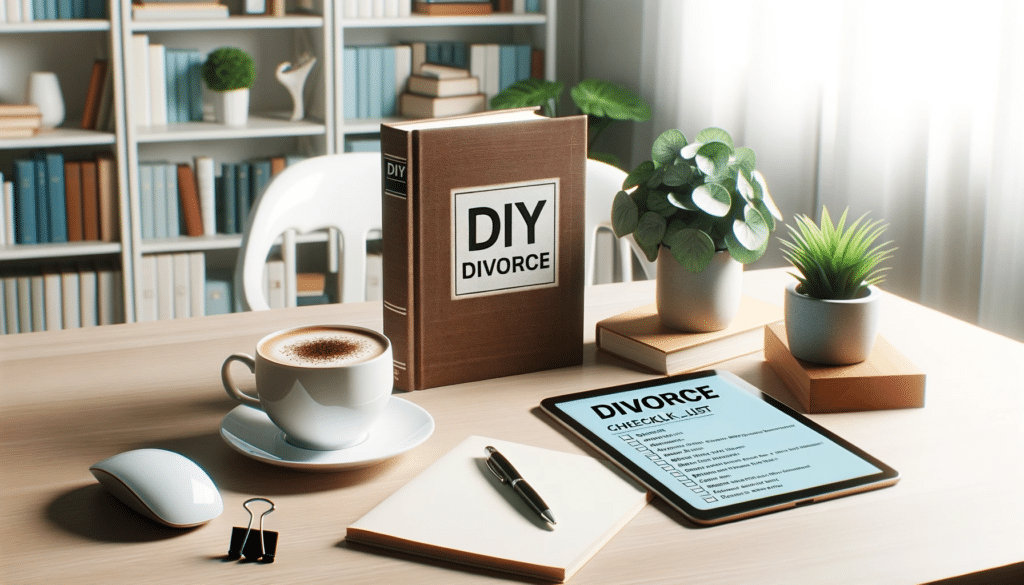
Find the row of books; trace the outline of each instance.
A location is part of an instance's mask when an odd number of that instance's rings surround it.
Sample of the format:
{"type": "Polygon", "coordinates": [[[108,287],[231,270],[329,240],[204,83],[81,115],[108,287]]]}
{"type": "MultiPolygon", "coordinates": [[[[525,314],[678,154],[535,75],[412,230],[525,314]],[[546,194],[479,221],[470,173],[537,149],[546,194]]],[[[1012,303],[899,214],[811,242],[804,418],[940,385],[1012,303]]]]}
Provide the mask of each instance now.
{"type": "Polygon", "coordinates": [[[193,20],[228,18],[229,14],[228,7],[215,0],[174,1],[153,0],[151,1],[137,1],[132,3],[132,20],[137,21],[193,20]]]}
{"type": "Polygon", "coordinates": [[[8,190],[4,189],[4,241],[20,244],[55,243],[79,241],[117,241],[119,229],[114,160],[110,154],[101,154],[92,159],[67,161],[61,152],[37,151],[30,157],[15,159],[14,164],[14,179],[8,202],[8,190]]]}
{"type": "Polygon", "coordinates": [[[368,18],[385,18],[408,17],[411,13],[413,0],[342,0],[342,14],[345,19],[368,18]]]}
{"type": "Polygon", "coordinates": [[[42,125],[41,109],[36,104],[0,104],[0,139],[7,139],[31,137],[38,133],[42,125]]]}
{"type": "Polygon", "coordinates": [[[15,23],[20,23],[44,20],[73,19],[107,19],[107,2],[103,0],[0,0],[0,22],[15,23]]]}
{"type": "Polygon", "coordinates": [[[133,34],[131,42],[132,55],[130,76],[128,81],[131,91],[140,98],[132,101],[134,119],[142,126],[163,125],[203,120],[201,68],[206,56],[201,51],[190,49],[174,49],[158,43],[150,43],[148,34],[133,34]]]}
{"type": "Polygon", "coordinates": [[[119,267],[111,263],[94,263],[90,262],[47,267],[28,270],[7,269],[0,273],[0,333],[10,334],[105,325],[124,322],[122,274],[119,267]]]}
{"type": "Polygon", "coordinates": [[[540,12],[541,0],[343,0],[342,11],[345,19],[409,17],[415,4],[417,13],[432,15],[480,15],[498,12],[522,14],[540,12]]]}

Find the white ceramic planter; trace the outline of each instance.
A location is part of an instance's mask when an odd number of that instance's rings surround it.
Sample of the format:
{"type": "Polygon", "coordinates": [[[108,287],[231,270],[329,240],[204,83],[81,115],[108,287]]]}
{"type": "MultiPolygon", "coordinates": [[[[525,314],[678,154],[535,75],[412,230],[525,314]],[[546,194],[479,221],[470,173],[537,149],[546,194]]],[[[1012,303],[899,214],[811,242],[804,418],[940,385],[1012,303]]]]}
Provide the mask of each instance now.
{"type": "Polygon", "coordinates": [[[727,251],[716,252],[712,260],[704,271],[695,274],[688,271],[675,260],[667,248],[661,247],[658,254],[656,287],[657,307],[661,322],[667,327],[688,332],[705,332],[716,331],[726,328],[738,313],[742,292],[743,265],[731,257],[727,251]]]}
{"type": "Polygon", "coordinates": [[[850,300],[824,300],[811,298],[796,291],[799,282],[794,282],[787,286],[785,300],[785,319],[788,345],[793,356],[804,361],[827,365],[847,365],[862,362],[869,356],[876,340],[880,318],[881,294],[875,286],[869,287],[867,296],[850,300]]]}
{"type": "Polygon", "coordinates": [[[55,128],[64,122],[66,111],[58,78],[54,72],[31,72],[28,82],[26,101],[39,107],[41,114],[41,127],[47,129],[55,128]]]}
{"type": "Polygon", "coordinates": [[[221,92],[214,92],[218,95],[215,104],[215,115],[217,120],[224,125],[239,127],[247,125],[249,110],[249,87],[221,92]]]}

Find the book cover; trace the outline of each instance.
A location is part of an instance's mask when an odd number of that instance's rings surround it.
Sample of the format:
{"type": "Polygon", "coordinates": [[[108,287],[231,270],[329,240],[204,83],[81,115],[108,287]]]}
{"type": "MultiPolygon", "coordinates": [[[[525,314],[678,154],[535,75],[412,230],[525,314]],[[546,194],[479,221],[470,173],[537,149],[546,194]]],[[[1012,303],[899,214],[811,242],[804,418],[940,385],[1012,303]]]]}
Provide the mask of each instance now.
{"type": "Polygon", "coordinates": [[[98,325],[97,276],[94,269],[88,266],[83,265],[79,267],[79,293],[80,321],[82,327],[89,327],[98,325]]]}
{"type": "Polygon", "coordinates": [[[94,160],[81,161],[82,217],[83,240],[96,241],[101,239],[101,230],[98,162],[94,160]]]}
{"type": "Polygon", "coordinates": [[[166,125],[168,121],[168,101],[166,63],[166,50],[164,44],[152,43],[148,46],[150,96],[149,107],[152,125],[166,125]]]}
{"type": "Polygon", "coordinates": [[[178,177],[176,165],[172,163],[163,163],[163,172],[165,196],[164,201],[166,205],[167,231],[169,237],[176,237],[181,235],[182,212],[181,205],[181,201],[178,186],[178,177]]]}
{"type": "Polygon", "coordinates": [[[173,266],[173,317],[177,319],[191,317],[191,271],[189,253],[178,252],[178,253],[170,254],[173,266]]]}
{"type": "Polygon", "coordinates": [[[45,155],[47,179],[47,193],[49,200],[49,229],[50,241],[56,243],[68,242],[67,225],[66,200],[64,168],[64,155],[58,152],[50,152],[45,155]]]}
{"type": "Polygon", "coordinates": [[[194,160],[197,193],[199,198],[203,233],[207,235],[217,233],[216,203],[216,192],[215,187],[216,181],[214,160],[208,156],[197,156],[194,160]]]}
{"type": "Polygon", "coordinates": [[[35,198],[36,212],[35,216],[36,221],[37,243],[52,243],[50,231],[49,181],[45,156],[41,150],[33,154],[35,173],[35,185],[36,191],[35,198]]]}
{"type": "Polygon", "coordinates": [[[65,185],[65,205],[67,225],[66,227],[67,241],[80,241],[84,240],[83,220],[82,162],[77,161],[65,161],[64,165],[65,185]]]}
{"type": "Polygon", "coordinates": [[[142,226],[142,231],[141,235],[143,239],[154,239],[157,235],[156,220],[157,208],[154,190],[154,169],[155,165],[151,163],[140,163],[138,166],[141,220],[142,226]]]}
{"type": "Polygon", "coordinates": [[[582,361],[583,293],[583,238],[586,144],[586,116],[546,118],[533,109],[518,109],[440,120],[381,125],[382,161],[385,173],[383,204],[384,333],[393,341],[396,387],[407,391],[578,364],[582,361]]]}
{"type": "Polygon", "coordinates": [[[70,267],[66,267],[61,269],[59,274],[61,282],[61,299],[63,328],[67,329],[72,328],[80,328],[82,325],[81,319],[80,296],[80,284],[77,271],[70,267]]]}
{"type": "Polygon", "coordinates": [[[758,351],[763,348],[763,329],[765,325],[783,319],[783,308],[744,295],[741,301],[739,312],[729,327],[721,331],[701,333],[685,333],[662,325],[655,304],[646,305],[599,321],[596,328],[596,338],[598,349],[664,374],[674,374],[701,369],[716,363],[758,351]]]}
{"type": "Polygon", "coordinates": [[[566,582],[644,507],[650,498],[646,491],[607,462],[595,458],[480,436],[471,435],[347,528],[346,541],[547,581],[566,582]],[[548,504],[557,524],[550,528],[486,468],[486,446],[493,446],[506,457],[548,504]]]}
{"type": "Polygon", "coordinates": [[[470,77],[470,71],[466,69],[454,66],[432,62],[421,63],[418,72],[414,71],[415,74],[422,76],[431,77],[439,79],[456,79],[470,77]]]}
{"type": "Polygon", "coordinates": [[[96,157],[98,202],[99,210],[99,239],[106,242],[119,241],[119,218],[115,171],[115,161],[112,155],[104,154],[96,157]]]}
{"type": "Polygon", "coordinates": [[[195,176],[189,164],[177,164],[177,177],[181,208],[183,213],[186,235],[195,237],[204,235],[202,213],[200,200],[195,176]]]}
{"type": "Polygon", "coordinates": [[[14,160],[15,179],[14,200],[14,213],[16,236],[17,243],[24,244],[33,244],[38,242],[36,210],[37,211],[35,182],[36,176],[34,159],[28,158],[14,160]]]}
{"type": "Polygon", "coordinates": [[[486,96],[482,94],[446,97],[434,97],[419,95],[411,93],[403,93],[400,102],[402,115],[409,118],[436,118],[456,116],[486,111],[486,96]]]}
{"type": "Polygon", "coordinates": [[[93,64],[89,80],[83,112],[81,127],[87,130],[93,130],[97,128],[97,124],[100,101],[108,63],[106,59],[96,59],[93,64]]]}

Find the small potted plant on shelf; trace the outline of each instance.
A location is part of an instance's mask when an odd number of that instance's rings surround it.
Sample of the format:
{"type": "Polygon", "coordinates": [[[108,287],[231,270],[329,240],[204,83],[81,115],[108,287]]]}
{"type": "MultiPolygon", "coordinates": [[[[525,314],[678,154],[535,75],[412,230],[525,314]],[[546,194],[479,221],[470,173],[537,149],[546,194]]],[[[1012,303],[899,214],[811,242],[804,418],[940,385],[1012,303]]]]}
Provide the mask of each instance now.
{"type": "Polygon", "coordinates": [[[248,118],[249,91],[256,79],[254,59],[244,50],[233,47],[221,47],[211,52],[202,66],[202,77],[208,88],[217,93],[218,98],[215,102],[215,115],[218,121],[228,126],[245,126],[248,118]]]}
{"type": "Polygon", "coordinates": [[[845,365],[862,362],[870,355],[877,335],[880,312],[880,293],[876,286],[883,281],[885,269],[878,265],[891,257],[894,248],[888,247],[891,242],[873,245],[886,227],[879,221],[865,221],[866,214],[846,227],[848,208],[834,225],[827,209],[823,207],[820,227],[806,216],[795,216],[797,227],[788,226],[792,240],[782,240],[785,258],[800,272],[792,275],[798,280],[787,286],[784,311],[788,342],[792,356],[805,361],[829,365],[845,365]]]}
{"type": "Polygon", "coordinates": [[[661,322],[669,327],[685,331],[714,331],[726,328],[738,312],[741,297],[742,266],[763,257],[771,233],[782,218],[756,165],[755,152],[747,147],[735,147],[730,135],[720,128],[709,128],[700,132],[690,144],[680,130],[668,130],[658,137],[652,146],[652,160],[643,162],[628,175],[612,206],[612,223],[615,234],[620,237],[630,234],[651,261],[657,260],[657,306],[661,322]]]}

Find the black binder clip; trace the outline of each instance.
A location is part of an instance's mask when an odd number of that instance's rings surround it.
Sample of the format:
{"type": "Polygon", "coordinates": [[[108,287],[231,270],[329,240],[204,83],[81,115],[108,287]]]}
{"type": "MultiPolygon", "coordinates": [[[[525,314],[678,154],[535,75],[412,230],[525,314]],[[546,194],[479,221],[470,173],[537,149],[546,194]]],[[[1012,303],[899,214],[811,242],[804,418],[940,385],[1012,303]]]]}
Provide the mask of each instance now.
{"type": "Polygon", "coordinates": [[[264,498],[252,498],[243,504],[250,516],[248,528],[233,527],[227,560],[237,560],[243,557],[248,561],[254,561],[265,564],[274,562],[278,536],[277,532],[263,530],[263,518],[275,509],[274,503],[264,498]],[[249,503],[260,501],[270,504],[270,508],[260,515],[258,528],[254,531],[252,526],[255,515],[249,507],[249,503]]]}

